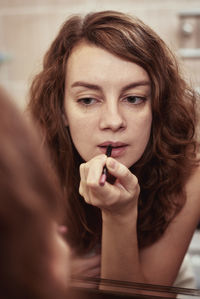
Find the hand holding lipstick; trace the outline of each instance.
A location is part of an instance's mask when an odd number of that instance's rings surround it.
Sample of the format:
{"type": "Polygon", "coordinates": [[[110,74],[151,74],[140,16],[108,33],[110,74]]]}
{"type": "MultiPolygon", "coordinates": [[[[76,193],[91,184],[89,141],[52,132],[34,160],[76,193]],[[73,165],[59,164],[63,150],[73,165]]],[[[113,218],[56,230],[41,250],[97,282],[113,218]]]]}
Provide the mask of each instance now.
{"type": "MultiPolygon", "coordinates": [[[[137,201],[139,194],[139,185],[136,177],[131,173],[127,167],[115,159],[111,157],[107,157],[106,155],[100,155],[95,157],[89,161],[80,165],[80,174],[81,178],[79,190],[80,194],[84,197],[85,201],[89,204],[99,207],[100,209],[108,211],[122,215],[129,214],[137,209],[137,201]],[[107,172],[116,178],[115,182],[111,185],[106,179],[107,172]],[[104,170],[106,165],[106,172],[104,170]],[[101,181],[103,184],[103,189],[102,186],[101,181]]],[[[108,155],[111,151],[111,149],[108,149],[108,155]]]]}

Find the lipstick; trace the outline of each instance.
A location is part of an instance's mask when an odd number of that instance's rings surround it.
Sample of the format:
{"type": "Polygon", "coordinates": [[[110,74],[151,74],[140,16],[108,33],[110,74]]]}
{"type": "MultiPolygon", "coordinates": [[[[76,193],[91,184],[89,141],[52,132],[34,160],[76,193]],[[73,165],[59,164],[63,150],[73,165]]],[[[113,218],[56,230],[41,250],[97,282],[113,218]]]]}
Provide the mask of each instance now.
{"type": "Polygon", "coordinates": [[[107,148],[106,153],[107,157],[110,157],[112,153],[112,149],[113,149],[112,145],[108,145],[107,148]]]}
{"type": "MultiPolygon", "coordinates": [[[[107,177],[108,171],[106,166],[104,166],[101,177],[100,176],[100,180],[99,182],[101,186],[104,186],[105,182],[107,177]]],[[[107,157],[110,157],[112,153],[112,149],[113,149],[111,145],[108,145],[107,148],[106,153],[107,157]]]]}

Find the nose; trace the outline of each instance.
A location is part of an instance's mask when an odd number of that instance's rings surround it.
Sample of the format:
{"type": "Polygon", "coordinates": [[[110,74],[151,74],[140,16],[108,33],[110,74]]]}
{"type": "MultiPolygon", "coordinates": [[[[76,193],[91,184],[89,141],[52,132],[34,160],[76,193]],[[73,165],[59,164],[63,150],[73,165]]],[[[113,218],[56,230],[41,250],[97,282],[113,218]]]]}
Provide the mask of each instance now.
{"type": "Polygon", "coordinates": [[[105,130],[105,129],[109,129],[113,131],[123,130],[125,128],[126,124],[122,109],[120,109],[120,105],[119,103],[107,102],[109,103],[105,103],[101,113],[100,124],[100,129],[105,130]]]}

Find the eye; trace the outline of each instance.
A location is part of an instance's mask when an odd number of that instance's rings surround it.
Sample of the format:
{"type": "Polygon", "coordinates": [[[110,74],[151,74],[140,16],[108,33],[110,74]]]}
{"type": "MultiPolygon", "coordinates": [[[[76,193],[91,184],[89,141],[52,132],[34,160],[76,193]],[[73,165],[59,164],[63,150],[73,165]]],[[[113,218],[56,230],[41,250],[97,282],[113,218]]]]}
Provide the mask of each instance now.
{"type": "Polygon", "coordinates": [[[83,98],[82,98],[78,100],[78,102],[84,104],[82,105],[88,106],[97,102],[97,100],[93,98],[87,97],[83,98]]]}
{"type": "Polygon", "coordinates": [[[129,96],[125,98],[125,99],[128,103],[133,104],[135,105],[140,104],[146,101],[146,98],[145,97],[133,96],[129,96]]]}

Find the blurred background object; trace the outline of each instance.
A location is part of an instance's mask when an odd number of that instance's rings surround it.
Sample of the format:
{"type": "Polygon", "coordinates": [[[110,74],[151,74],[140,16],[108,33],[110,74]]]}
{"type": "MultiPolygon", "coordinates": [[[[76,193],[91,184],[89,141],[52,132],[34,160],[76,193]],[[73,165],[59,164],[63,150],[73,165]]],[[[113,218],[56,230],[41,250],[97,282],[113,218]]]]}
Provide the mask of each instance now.
{"type": "Polygon", "coordinates": [[[178,15],[179,19],[179,33],[180,31],[179,38],[179,53],[183,60],[186,68],[190,77],[196,84],[196,90],[200,93],[200,1],[199,3],[199,7],[195,9],[191,7],[189,10],[183,10],[179,11],[178,15]]]}
{"type": "Polygon", "coordinates": [[[10,58],[10,55],[2,52],[0,52],[0,66],[3,62],[4,63],[10,60],[11,56],[10,58]]]}

